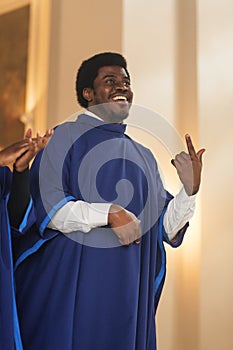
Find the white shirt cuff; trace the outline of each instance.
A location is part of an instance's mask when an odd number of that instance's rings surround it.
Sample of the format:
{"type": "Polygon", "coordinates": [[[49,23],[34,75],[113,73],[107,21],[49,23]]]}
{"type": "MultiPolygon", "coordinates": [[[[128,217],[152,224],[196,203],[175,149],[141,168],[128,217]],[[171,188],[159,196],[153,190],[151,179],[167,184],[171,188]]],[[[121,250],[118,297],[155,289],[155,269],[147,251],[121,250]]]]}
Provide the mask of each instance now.
{"type": "Polygon", "coordinates": [[[192,217],[194,213],[195,209],[195,203],[197,194],[190,196],[188,196],[183,186],[179,193],[169,202],[166,213],[165,213],[163,222],[165,231],[166,231],[170,240],[174,238],[178,232],[192,217]]]}

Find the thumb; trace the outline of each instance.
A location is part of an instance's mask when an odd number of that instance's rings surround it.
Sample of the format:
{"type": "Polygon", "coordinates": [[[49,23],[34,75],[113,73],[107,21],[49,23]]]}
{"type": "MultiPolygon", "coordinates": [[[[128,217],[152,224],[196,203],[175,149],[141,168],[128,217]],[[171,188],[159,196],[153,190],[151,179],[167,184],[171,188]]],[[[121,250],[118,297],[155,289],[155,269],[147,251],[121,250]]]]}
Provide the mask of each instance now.
{"type": "Polygon", "coordinates": [[[32,136],[32,129],[30,128],[26,131],[25,138],[30,139],[32,136]]]}
{"type": "Polygon", "coordinates": [[[203,153],[207,150],[204,149],[202,149],[198,151],[197,154],[198,158],[202,164],[202,159],[203,153]]]}

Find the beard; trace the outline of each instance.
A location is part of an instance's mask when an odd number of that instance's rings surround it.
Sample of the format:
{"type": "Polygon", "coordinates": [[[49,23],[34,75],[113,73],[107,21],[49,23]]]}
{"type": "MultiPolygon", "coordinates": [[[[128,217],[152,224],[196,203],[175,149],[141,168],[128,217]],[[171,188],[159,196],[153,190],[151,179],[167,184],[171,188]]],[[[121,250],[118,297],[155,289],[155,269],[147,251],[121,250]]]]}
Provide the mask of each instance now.
{"type": "Polygon", "coordinates": [[[109,123],[120,123],[128,117],[131,104],[129,103],[109,102],[111,103],[107,103],[97,104],[93,106],[88,106],[88,110],[96,115],[106,122],[109,123]]]}

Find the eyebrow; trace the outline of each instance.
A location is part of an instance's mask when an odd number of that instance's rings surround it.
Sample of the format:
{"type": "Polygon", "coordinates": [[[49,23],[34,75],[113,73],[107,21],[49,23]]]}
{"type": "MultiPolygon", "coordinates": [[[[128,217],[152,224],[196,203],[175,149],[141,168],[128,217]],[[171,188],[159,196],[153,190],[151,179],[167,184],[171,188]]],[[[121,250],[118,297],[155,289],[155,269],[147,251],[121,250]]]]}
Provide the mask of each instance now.
{"type": "MultiPolygon", "coordinates": [[[[102,79],[111,78],[115,78],[118,76],[114,74],[109,74],[105,75],[102,79]]],[[[126,79],[130,81],[130,78],[128,76],[124,76],[123,79],[126,79]]]]}

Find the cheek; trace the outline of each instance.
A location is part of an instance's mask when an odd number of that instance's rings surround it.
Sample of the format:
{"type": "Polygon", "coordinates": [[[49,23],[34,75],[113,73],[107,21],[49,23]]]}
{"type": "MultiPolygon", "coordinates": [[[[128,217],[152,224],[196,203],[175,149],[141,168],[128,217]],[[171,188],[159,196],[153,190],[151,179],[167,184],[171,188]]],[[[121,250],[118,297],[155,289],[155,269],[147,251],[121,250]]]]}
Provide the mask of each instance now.
{"type": "Polygon", "coordinates": [[[130,97],[131,103],[133,100],[134,95],[132,91],[130,91],[130,97]]]}
{"type": "Polygon", "coordinates": [[[110,92],[109,93],[109,89],[106,89],[102,88],[104,89],[100,89],[96,92],[96,96],[103,98],[107,97],[108,96],[110,92]]]}
{"type": "Polygon", "coordinates": [[[109,98],[112,92],[112,89],[110,88],[107,88],[103,89],[100,93],[100,95],[101,99],[107,102],[109,101],[109,98]]]}

